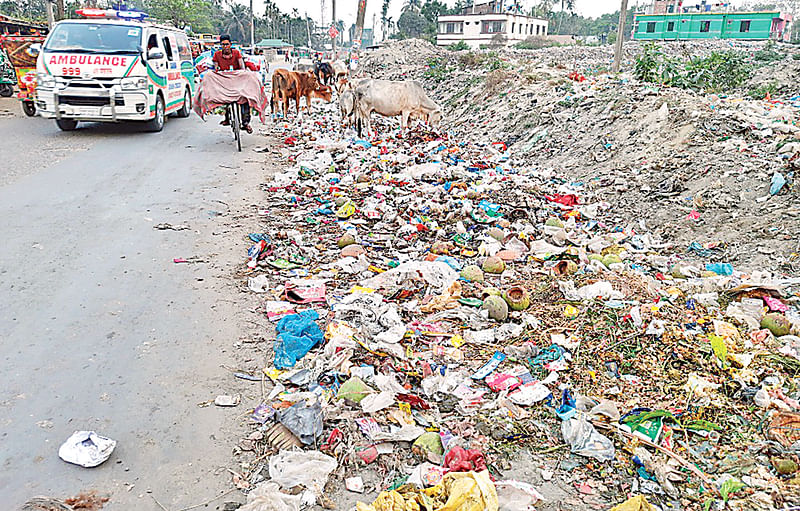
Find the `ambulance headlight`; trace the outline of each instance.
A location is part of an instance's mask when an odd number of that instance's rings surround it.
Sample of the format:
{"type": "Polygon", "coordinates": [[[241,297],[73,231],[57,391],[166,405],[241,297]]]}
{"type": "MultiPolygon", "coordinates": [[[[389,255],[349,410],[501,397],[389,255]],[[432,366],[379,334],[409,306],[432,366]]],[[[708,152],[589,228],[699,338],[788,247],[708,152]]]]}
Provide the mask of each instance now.
{"type": "Polygon", "coordinates": [[[45,73],[39,73],[37,76],[37,82],[38,86],[46,88],[51,88],[55,87],[56,82],[54,77],[52,75],[45,73]]]}
{"type": "Polygon", "coordinates": [[[124,90],[136,90],[143,89],[147,87],[147,79],[143,77],[138,77],[134,78],[123,78],[120,83],[121,88],[124,90]]]}

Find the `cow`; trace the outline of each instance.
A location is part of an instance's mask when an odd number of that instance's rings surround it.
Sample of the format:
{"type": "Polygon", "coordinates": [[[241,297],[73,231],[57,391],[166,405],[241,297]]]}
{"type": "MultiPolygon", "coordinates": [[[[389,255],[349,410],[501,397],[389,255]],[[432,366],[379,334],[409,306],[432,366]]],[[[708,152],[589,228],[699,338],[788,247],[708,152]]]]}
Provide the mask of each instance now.
{"type": "Polygon", "coordinates": [[[375,112],[388,117],[400,116],[400,126],[403,131],[407,125],[410,117],[422,119],[435,126],[439,124],[441,117],[441,107],[430,99],[418,81],[362,80],[355,88],[355,115],[358,132],[361,137],[362,126],[366,126],[368,134],[371,130],[370,114],[375,112]]]}
{"type": "Polygon", "coordinates": [[[320,84],[325,85],[330,85],[333,83],[334,75],[334,71],[331,65],[327,62],[319,62],[314,64],[314,73],[316,77],[320,84]]]}
{"type": "Polygon", "coordinates": [[[355,95],[352,89],[349,88],[339,93],[339,97],[338,97],[342,123],[348,126],[352,126],[353,122],[355,95]]]}
{"type": "Polygon", "coordinates": [[[330,63],[333,71],[335,81],[338,81],[343,78],[346,79],[348,75],[348,70],[346,64],[342,62],[337,60],[330,63]]]}
{"type": "Polygon", "coordinates": [[[276,69],[273,74],[272,83],[272,95],[271,106],[274,114],[279,102],[283,102],[283,114],[285,118],[288,114],[288,105],[290,99],[294,99],[296,104],[297,113],[300,114],[300,98],[304,96],[306,98],[307,108],[310,112],[311,106],[311,97],[318,97],[326,101],[331,101],[331,91],[329,87],[319,85],[313,72],[296,72],[283,69],[276,69]]]}

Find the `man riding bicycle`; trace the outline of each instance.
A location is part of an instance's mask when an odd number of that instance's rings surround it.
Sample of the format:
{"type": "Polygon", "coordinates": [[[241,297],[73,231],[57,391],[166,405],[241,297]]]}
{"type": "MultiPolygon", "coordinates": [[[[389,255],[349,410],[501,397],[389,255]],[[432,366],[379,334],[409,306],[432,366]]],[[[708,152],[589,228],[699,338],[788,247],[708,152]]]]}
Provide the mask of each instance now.
{"type": "MultiPolygon", "coordinates": [[[[243,58],[239,50],[232,48],[231,37],[223,34],[220,38],[221,49],[215,52],[212,59],[214,66],[217,71],[239,70],[246,70],[243,58]]],[[[239,104],[242,124],[241,128],[245,130],[249,133],[253,131],[250,125],[251,113],[249,104],[239,104]]],[[[225,119],[221,124],[226,126],[230,125],[230,111],[226,109],[225,119]]]]}

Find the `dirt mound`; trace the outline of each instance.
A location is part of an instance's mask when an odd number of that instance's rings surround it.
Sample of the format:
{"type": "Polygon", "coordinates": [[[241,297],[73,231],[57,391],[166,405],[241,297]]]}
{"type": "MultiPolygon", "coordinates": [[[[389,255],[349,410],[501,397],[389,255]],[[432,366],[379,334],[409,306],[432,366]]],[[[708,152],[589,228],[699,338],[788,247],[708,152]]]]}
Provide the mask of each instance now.
{"type": "MultiPolygon", "coordinates": [[[[746,268],[766,267],[797,271],[800,204],[791,182],[799,149],[798,108],[788,101],[794,60],[789,47],[779,48],[784,57],[778,75],[784,83],[768,101],[752,98],[760,94],[753,83],[727,94],[707,94],[637,82],[632,75],[635,58],[643,46],[636,42],[625,45],[625,64],[620,75],[609,74],[613,56],[611,47],[558,47],[535,50],[452,52],[445,50],[414,70],[403,69],[403,77],[419,79],[445,112],[445,127],[459,134],[469,134],[487,143],[503,142],[512,149],[515,162],[565,174],[572,179],[586,182],[604,195],[623,216],[645,224],[691,257],[697,255],[697,246],[714,247],[713,257],[746,268]],[[769,192],[775,174],[789,181],[776,195],[769,192]]],[[[768,73],[776,67],[763,43],[712,42],[663,44],[660,50],[670,57],[700,56],[731,49],[748,53],[757,69],[754,75],[768,73]]],[[[395,69],[372,68],[373,77],[399,78],[395,69]]]]}

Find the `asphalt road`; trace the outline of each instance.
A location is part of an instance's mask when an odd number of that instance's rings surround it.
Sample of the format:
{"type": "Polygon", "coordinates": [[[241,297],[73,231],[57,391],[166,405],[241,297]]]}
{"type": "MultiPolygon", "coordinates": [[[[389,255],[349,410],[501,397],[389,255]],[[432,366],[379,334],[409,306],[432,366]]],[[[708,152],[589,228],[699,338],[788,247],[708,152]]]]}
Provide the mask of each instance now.
{"type": "Polygon", "coordinates": [[[0,491],[5,509],[15,509],[34,494],[63,498],[91,488],[112,496],[106,510],[159,510],[152,496],[173,510],[209,499],[230,487],[230,453],[236,439],[231,427],[244,410],[197,406],[231,390],[231,374],[220,365],[233,365],[231,348],[238,334],[228,274],[241,255],[242,239],[229,239],[228,205],[247,200],[248,187],[258,175],[251,148],[266,143],[254,136],[245,140],[243,153],[235,153],[229,132],[212,120],[170,119],[162,133],[143,133],[134,125],[88,124],[74,133],[61,133],[51,120],[0,115],[0,153],[5,161],[0,168],[0,358],[4,367],[0,384],[0,491]],[[57,458],[58,446],[76,430],[94,430],[119,442],[109,462],[91,470],[66,463],[57,458]],[[190,230],[156,230],[155,223],[189,224],[190,230]],[[172,259],[196,257],[206,262],[175,264],[172,259]]]}

